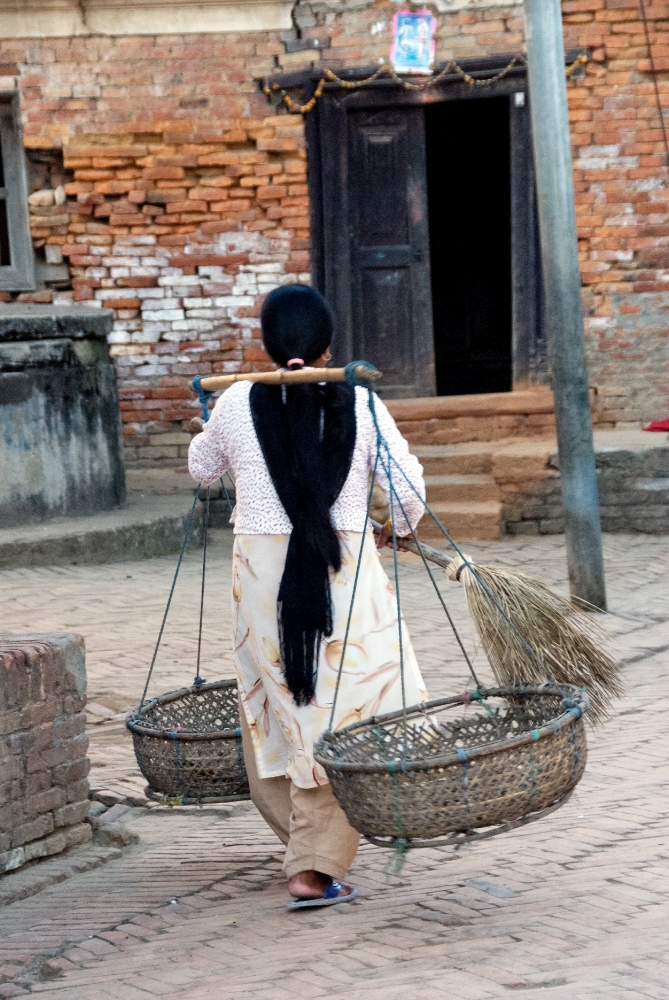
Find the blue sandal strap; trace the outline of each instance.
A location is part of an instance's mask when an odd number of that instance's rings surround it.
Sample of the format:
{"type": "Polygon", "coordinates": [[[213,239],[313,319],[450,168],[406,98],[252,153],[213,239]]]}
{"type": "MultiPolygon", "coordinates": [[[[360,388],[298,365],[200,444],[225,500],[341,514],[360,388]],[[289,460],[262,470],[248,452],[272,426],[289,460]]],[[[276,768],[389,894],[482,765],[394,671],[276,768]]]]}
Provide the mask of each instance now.
{"type": "Polygon", "coordinates": [[[324,890],[323,894],[323,898],[328,899],[334,898],[338,896],[342,888],[342,886],[336,879],[332,879],[329,886],[324,890]]]}

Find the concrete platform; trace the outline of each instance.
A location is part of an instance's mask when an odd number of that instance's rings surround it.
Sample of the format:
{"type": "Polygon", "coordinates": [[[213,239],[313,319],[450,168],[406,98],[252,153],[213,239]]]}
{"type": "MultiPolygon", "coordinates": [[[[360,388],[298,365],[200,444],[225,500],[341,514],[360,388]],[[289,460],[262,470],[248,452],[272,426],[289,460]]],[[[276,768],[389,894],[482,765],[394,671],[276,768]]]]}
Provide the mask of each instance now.
{"type": "MultiPolygon", "coordinates": [[[[188,498],[178,494],[172,496],[132,497],[124,508],[85,517],[53,520],[39,525],[26,525],[0,530],[0,568],[5,569],[32,566],[114,562],[159,556],[179,551],[190,506],[188,498]]],[[[202,538],[199,515],[192,544],[198,544],[202,538]]]]}
{"type": "MultiPolygon", "coordinates": [[[[128,501],[122,508],[89,516],[49,520],[37,525],[25,525],[0,529],[0,568],[116,562],[160,556],[179,552],[194,493],[194,484],[185,469],[127,469],[128,501]]],[[[227,504],[217,499],[212,504],[211,525],[217,529],[228,525],[227,504]]],[[[198,503],[190,547],[202,544],[201,505],[198,503]]]]}
{"type": "MultiPolygon", "coordinates": [[[[507,534],[550,534],[564,531],[557,442],[553,436],[515,436],[507,439],[454,444],[410,445],[424,467],[428,503],[450,532],[461,539],[493,540],[507,534]]],[[[594,430],[594,442],[603,530],[661,534],[669,531],[669,434],[629,430],[594,430]]],[[[418,532],[426,540],[440,537],[439,529],[424,517],[418,532]]]]}
{"type": "MultiPolygon", "coordinates": [[[[450,532],[460,540],[496,540],[507,534],[552,534],[564,531],[556,440],[551,436],[439,445],[412,445],[425,470],[429,503],[450,532]]],[[[37,525],[0,529],[0,568],[116,562],[178,553],[195,487],[185,467],[126,469],[128,501],[124,508],[86,517],[53,520],[37,525]]],[[[623,431],[598,431],[594,433],[603,530],[659,534],[669,532],[669,434],[627,430],[623,431]]],[[[229,509],[215,486],[210,513],[211,528],[229,527],[229,509]]],[[[430,542],[443,536],[425,517],[418,534],[430,542]]],[[[192,546],[202,544],[201,507],[198,503],[192,546]]],[[[372,515],[383,521],[387,515],[385,499],[380,493],[372,515]]]]}

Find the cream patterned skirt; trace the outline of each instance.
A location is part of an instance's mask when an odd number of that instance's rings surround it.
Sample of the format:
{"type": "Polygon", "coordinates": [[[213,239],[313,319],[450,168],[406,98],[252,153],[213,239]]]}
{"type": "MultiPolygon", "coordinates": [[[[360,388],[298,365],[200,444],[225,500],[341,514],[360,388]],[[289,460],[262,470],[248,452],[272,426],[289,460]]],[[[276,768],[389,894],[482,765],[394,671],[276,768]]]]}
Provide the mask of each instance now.
{"type": "MultiPolygon", "coordinates": [[[[321,645],[315,696],[308,706],[297,706],[284,681],[280,660],[277,615],[277,598],[290,535],[237,535],[234,543],[232,600],[234,652],[241,699],[252,736],[258,772],[261,778],[285,776],[304,789],[328,783],[325,773],[312,757],[315,741],[328,728],[362,534],[338,531],[342,553],[342,569],[331,577],[334,618],[334,634],[321,645]]],[[[402,702],[396,597],[380,562],[371,532],[367,531],[333,728],[402,707],[402,702]]],[[[427,692],[419,670],[406,626],[402,623],[406,701],[409,706],[427,699],[427,692]]]]}

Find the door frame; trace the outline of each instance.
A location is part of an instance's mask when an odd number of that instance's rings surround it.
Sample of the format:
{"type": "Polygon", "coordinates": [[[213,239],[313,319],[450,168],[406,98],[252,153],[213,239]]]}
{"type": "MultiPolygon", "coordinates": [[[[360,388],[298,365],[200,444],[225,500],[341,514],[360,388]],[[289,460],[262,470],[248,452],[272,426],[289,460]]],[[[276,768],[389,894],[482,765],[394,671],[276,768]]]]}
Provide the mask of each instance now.
{"type": "MultiPolygon", "coordinates": [[[[312,284],[327,297],[337,316],[337,337],[342,351],[350,360],[352,348],[350,293],[351,269],[346,191],[341,190],[340,177],[345,176],[347,151],[347,111],[355,109],[396,109],[445,101],[477,100],[505,96],[509,99],[511,202],[512,383],[514,389],[549,382],[548,357],[543,314],[543,300],[527,77],[524,65],[515,66],[504,78],[481,88],[470,86],[455,74],[425,91],[410,91],[386,78],[360,90],[349,90],[336,83],[325,83],[322,96],[305,116],[310,206],[312,284]],[[523,94],[522,103],[518,103],[513,94],[523,94]],[[335,197],[327,197],[329,191],[339,192],[335,197]]],[[[288,90],[300,87],[307,102],[314,94],[323,73],[316,66],[310,70],[277,75],[264,82],[288,90]]],[[[507,66],[512,56],[506,55],[459,62],[469,75],[491,75],[507,66]]],[[[355,81],[371,75],[376,67],[337,71],[341,79],[355,81]]],[[[567,51],[564,60],[572,63],[579,52],[567,51]]]]}
{"type": "MultiPolygon", "coordinates": [[[[332,207],[331,233],[336,225],[342,232],[341,248],[325,245],[325,294],[334,307],[338,322],[333,343],[334,363],[344,364],[355,355],[374,361],[385,373],[379,392],[383,397],[400,398],[428,397],[436,393],[432,312],[424,108],[372,107],[348,109],[342,118],[346,133],[346,156],[351,158],[342,172],[335,169],[323,175],[323,203],[332,207]],[[397,237],[386,242],[379,232],[370,241],[368,227],[370,220],[365,209],[366,199],[383,187],[385,182],[390,185],[397,180],[401,186],[390,200],[393,209],[386,221],[397,237]],[[374,146],[374,135],[394,150],[387,174],[369,175],[363,165],[374,146]],[[383,339],[389,336],[388,323],[396,330],[389,338],[390,353],[383,362],[375,351],[384,349],[374,336],[381,334],[383,339]],[[387,296],[397,284],[405,286],[393,308],[386,310],[387,296]],[[341,250],[347,245],[347,267],[341,267],[341,250]],[[397,318],[406,309],[406,324],[397,318]],[[378,307],[384,316],[378,327],[378,307]],[[395,230],[399,218],[406,223],[395,230]]],[[[388,200],[383,197],[373,218],[385,217],[388,200]]]]}

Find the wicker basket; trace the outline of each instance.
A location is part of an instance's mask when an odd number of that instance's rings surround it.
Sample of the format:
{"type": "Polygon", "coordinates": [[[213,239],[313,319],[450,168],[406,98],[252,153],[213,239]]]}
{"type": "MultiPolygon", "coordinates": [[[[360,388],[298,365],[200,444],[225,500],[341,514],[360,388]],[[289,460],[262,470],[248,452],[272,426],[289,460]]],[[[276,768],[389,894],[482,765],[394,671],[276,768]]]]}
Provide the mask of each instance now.
{"type": "Polygon", "coordinates": [[[372,842],[421,841],[508,824],[549,809],[564,799],[581,777],[586,763],[586,742],[582,715],[587,708],[587,695],[577,688],[554,684],[537,687],[497,688],[477,696],[465,695],[429,702],[407,709],[405,721],[402,710],[352,724],[339,731],[323,735],[316,748],[316,760],[325,768],[334,793],[352,825],[372,842]],[[466,706],[466,712],[453,719],[439,718],[444,712],[466,706]]]}
{"type": "Polygon", "coordinates": [[[138,764],[149,785],[147,792],[152,798],[179,798],[183,803],[249,799],[249,789],[242,750],[236,680],[221,680],[171,692],[130,711],[125,722],[132,735],[138,764]]]}

